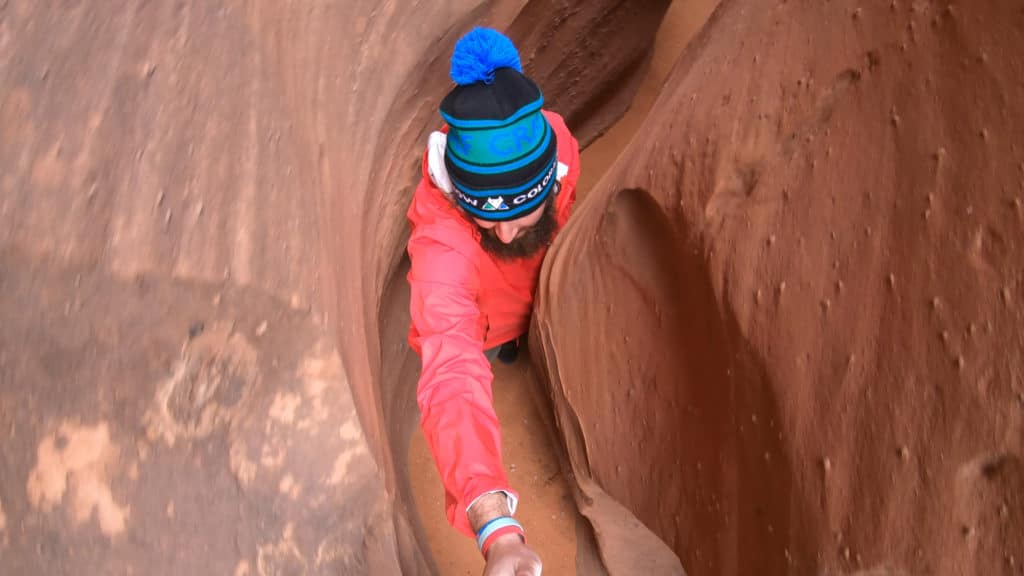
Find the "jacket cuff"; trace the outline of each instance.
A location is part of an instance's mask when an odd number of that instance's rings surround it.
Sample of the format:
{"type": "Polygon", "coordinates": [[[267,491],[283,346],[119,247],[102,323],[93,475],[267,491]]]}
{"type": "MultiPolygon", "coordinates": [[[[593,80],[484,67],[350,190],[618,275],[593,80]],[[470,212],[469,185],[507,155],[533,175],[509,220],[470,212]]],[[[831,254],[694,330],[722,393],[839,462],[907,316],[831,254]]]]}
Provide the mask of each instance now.
{"type": "Polygon", "coordinates": [[[448,494],[446,500],[446,512],[450,523],[460,532],[472,538],[476,537],[468,518],[468,510],[481,496],[492,493],[501,492],[507,495],[510,514],[514,514],[518,504],[519,494],[504,483],[489,482],[486,488],[479,488],[467,490],[462,500],[457,500],[448,494]]]}
{"type": "Polygon", "coordinates": [[[479,498],[490,494],[501,493],[506,496],[508,504],[510,517],[514,515],[518,504],[518,495],[510,490],[498,489],[500,490],[492,490],[481,494],[472,500],[466,508],[467,516],[469,511],[479,498]]]}

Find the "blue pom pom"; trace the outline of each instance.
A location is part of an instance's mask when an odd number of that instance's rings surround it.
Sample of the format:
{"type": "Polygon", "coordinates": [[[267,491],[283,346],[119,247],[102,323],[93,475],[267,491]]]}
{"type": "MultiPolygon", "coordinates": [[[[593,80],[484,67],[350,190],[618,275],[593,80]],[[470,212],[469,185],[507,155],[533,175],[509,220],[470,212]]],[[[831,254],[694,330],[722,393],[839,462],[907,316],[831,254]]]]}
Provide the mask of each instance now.
{"type": "Polygon", "coordinates": [[[495,30],[477,27],[465,35],[456,43],[451,62],[450,76],[458,85],[467,85],[482,81],[489,84],[494,81],[494,71],[499,68],[510,67],[522,73],[522,68],[518,52],[510,39],[495,30]]]}

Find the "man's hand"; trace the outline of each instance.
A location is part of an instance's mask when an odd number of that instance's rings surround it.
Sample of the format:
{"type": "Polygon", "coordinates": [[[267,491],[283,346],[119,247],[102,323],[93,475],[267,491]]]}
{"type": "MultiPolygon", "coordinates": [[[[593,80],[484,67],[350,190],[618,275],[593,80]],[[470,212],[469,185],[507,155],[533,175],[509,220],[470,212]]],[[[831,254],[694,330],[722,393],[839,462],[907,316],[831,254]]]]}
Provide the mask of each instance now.
{"type": "MultiPolygon", "coordinates": [[[[541,576],[541,560],[523,541],[516,532],[497,537],[490,546],[487,553],[486,564],[483,576],[541,576]]],[[[492,493],[483,495],[475,501],[468,512],[470,522],[475,534],[479,533],[480,529],[492,519],[510,514],[507,497],[502,493],[492,493]]]]}
{"type": "Polygon", "coordinates": [[[488,550],[487,561],[483,576],[541,576],[542,565],[539,558],[522,540],[518,534],[507,534],[497,538],[488,550]]]}

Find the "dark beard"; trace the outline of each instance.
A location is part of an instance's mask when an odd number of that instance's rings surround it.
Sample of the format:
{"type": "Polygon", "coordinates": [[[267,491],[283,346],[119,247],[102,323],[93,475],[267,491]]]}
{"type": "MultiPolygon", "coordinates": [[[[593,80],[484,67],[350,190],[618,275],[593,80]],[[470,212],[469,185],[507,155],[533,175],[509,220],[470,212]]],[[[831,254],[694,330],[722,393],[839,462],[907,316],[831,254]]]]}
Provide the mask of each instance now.
{"type": "Polygon", "coordinates": [[[538,222],[529,228],[520,231],[519,235],[510,243],[505,244],[496,236],[493,230],[481,229],[481,245],[484,250],[501,260],[507,261],[531,257],[551,244],[557,228],[557,222],[554,206],[554,195],[545,204],[543,213],[538,222]]]}

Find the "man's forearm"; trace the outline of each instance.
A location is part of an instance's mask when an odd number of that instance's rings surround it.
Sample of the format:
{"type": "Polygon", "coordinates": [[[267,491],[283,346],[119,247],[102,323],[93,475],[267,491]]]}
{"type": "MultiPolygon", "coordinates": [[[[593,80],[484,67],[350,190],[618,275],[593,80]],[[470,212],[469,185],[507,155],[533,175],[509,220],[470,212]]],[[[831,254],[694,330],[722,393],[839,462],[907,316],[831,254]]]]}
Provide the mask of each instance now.
{"type": "Polygon", "coordinates": [[[507,496],[502,492],[494,492],[496,493],[485,494],[476,499],[468,511],[468,517],[474,533],[479,533],[480,529],[490,521],[497,517],[510,515],[510,510],[507,496]]]}

